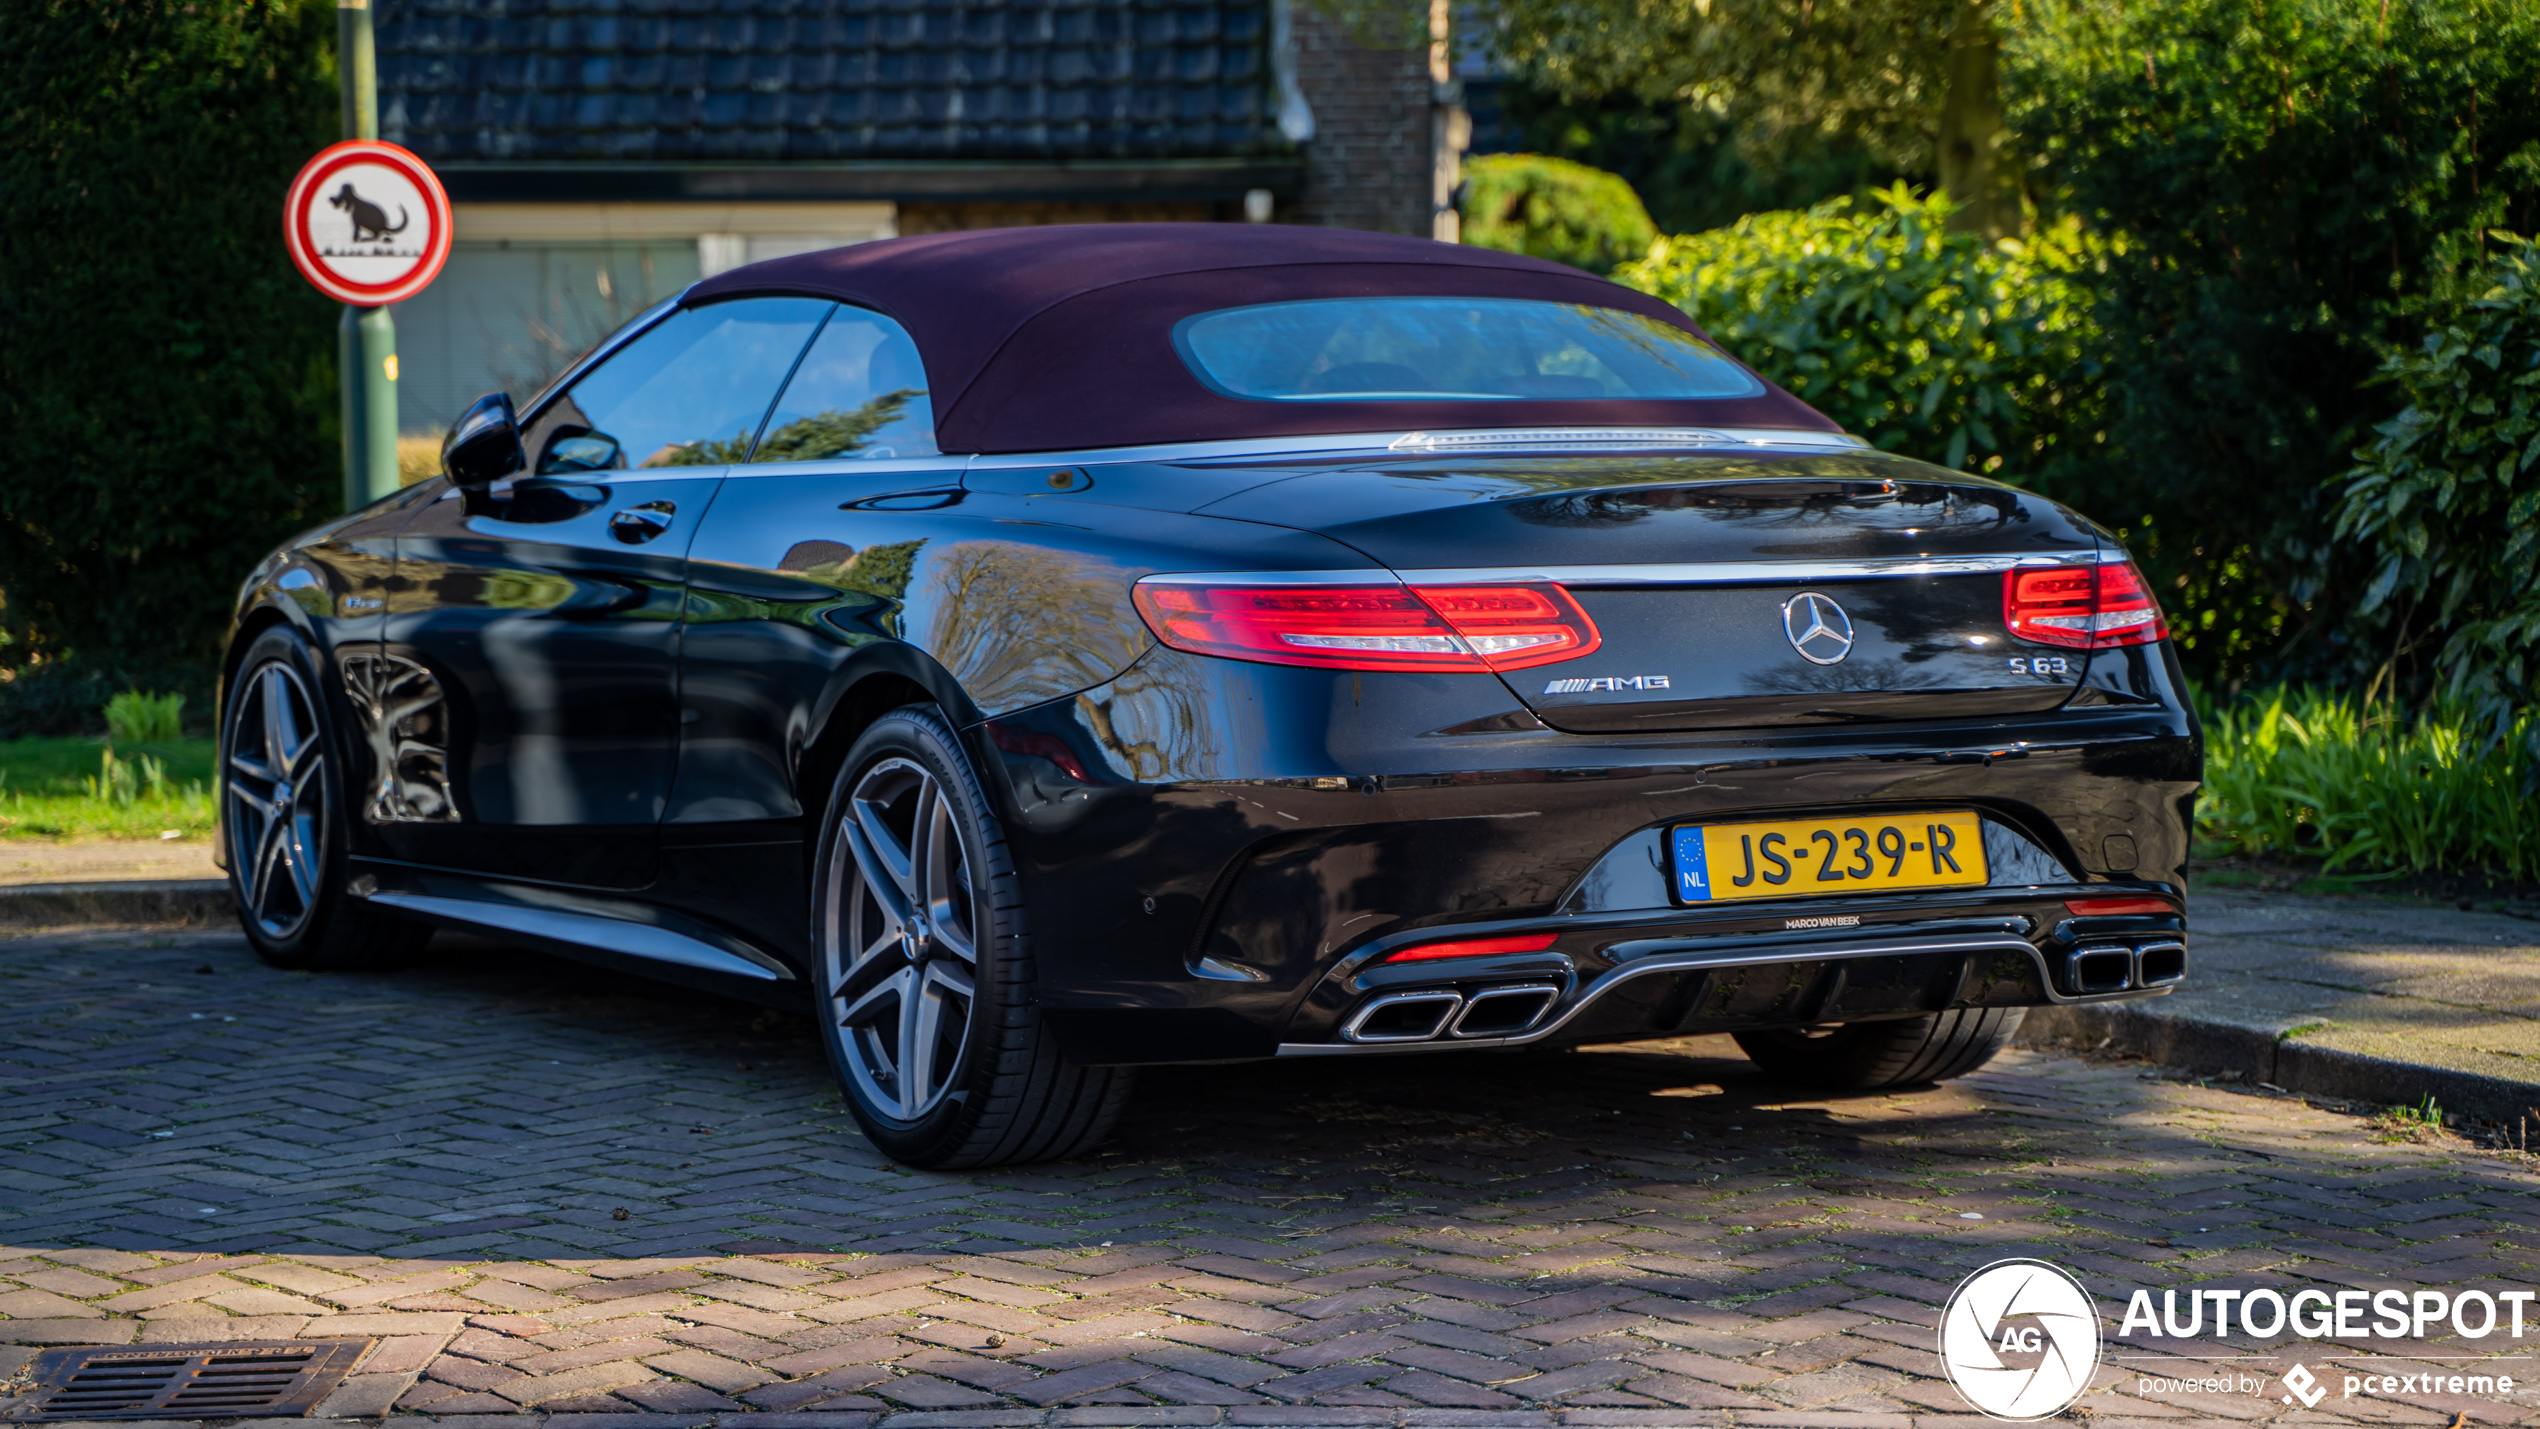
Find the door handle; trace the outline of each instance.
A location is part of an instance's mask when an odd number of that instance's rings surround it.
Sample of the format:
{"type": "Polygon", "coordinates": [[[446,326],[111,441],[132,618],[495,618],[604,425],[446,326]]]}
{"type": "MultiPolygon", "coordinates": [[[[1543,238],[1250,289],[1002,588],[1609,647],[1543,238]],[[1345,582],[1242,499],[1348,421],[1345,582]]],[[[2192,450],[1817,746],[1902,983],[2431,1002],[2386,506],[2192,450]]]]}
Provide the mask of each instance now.
{"type": "Polygon", "coordinates": [[[608,524],[610,532],[618,541],[627,544],[642,544],[658,537],[669,529],[675,515],[675,504],[668,501],[655,501],[628,508],[613,515],[608,524]]]}

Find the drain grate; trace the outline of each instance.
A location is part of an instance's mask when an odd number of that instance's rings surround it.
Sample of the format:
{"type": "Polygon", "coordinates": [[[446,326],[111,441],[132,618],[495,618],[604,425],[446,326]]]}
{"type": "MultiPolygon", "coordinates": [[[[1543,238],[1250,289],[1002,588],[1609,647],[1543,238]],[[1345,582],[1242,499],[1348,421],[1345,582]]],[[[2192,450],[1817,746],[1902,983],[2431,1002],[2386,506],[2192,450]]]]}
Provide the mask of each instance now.
{"type": "Polygon", "coordinates": [[[363,1338],[307,1341],[230,1342],[56,1349],[41,1354],[28,1369],[35,1387],[6,1417],[10,1420],[188,1419],[303,1416],[346,1377],[372,1341],[363,1338]]]}

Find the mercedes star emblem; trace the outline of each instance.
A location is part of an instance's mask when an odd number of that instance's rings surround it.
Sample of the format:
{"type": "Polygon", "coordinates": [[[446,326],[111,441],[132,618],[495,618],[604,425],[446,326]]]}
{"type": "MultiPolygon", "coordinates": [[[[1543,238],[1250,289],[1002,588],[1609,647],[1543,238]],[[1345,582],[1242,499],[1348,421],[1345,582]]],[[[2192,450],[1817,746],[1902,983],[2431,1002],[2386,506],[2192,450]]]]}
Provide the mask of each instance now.
{"type": "Polygon", "coordinates": [[[1848,615],[1836,601],[1824,594],[1809,592],[1793,597],[1782,605],[1785,632],[1792,646],[1804,659],[1819,665],[1833,665],[1845,659],[1854,643],[1854,630],[1848,615]]]}

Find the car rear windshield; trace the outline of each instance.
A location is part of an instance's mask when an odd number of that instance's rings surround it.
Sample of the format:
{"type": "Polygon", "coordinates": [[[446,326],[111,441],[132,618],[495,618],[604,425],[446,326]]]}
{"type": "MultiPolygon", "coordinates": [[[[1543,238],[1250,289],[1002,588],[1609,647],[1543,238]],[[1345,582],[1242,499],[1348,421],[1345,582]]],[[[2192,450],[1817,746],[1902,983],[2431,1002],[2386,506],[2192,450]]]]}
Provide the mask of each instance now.
{"type": "Polygon", "coordinates": [[[1425,401],[1444,400],[1717,399],[1758,395],[1762,384],[1702,338],[1675,326],[1624,310],[1523,299],[1427,297],[1379,297],[1298,301],[1219,310],[1183,319],[1173,330],[1177,348],[1194,373],[1211,388],[1230,397],[1276,401],[1425,401]]]}

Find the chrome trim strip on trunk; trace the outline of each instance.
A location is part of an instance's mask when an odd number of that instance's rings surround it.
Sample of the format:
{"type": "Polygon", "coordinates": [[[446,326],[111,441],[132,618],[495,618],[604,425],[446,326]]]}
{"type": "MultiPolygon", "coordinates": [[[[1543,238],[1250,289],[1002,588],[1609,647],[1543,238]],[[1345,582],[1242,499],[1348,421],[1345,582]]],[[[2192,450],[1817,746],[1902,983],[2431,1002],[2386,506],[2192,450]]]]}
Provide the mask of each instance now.
{"type": "Polygon", "coordinates": [[[1389,444],[1388,450],[1426,454],[1508,450],[1625,450],[1663,448],[1740,446],[1780,446],[1847,451],[1868,448],[1869,442],[1847,434],[1775,429],[1546,427],[1407,432],[1389,444]]]}
{"type": "MultiPolygon", "coordinates": [[[[989,470],[1113,462],[1220,461],[1273,464],[1287,458],[1326,456],[1433,456],[1458,452],[1523,452],[1528,443],[1489,440],[1507,433],[1491,428],[1464,432],[1378,432],[1280,436],[1022,453],[979,454],[971,458],[974,469],[989,470]],[[1404,446],[1415,438],[1424,445],[1404,446]]],[[[1672,429],[1582,428],[1523,428],[1518,435],[1542,439],[1533,449],[1556,449],[1559,442],[1599,451],[1771,448],[1847,452],[1872,451],[1867,441],[1847,434],[1805,430],[1720,427],[1672,429]],[[1629,433],[1629,440],[1613,440],[1618,433],[1629,433]]]]}
{"type": "Polygon", "coordinates": [[[1303,585],[1474,584],[1549,582],[1573,587],[1702,585],[1822,581],[1933,575],[1989,574],[2021,569],[2120,563],[2127,559],[2124,551],[2111,548],[2087,551],[1939,557],[1905,556],[1836,561],[1818,560],[1709,562],[1625,565],[1558,565],[1428,569],[1161,573],[1144,577],[1139,584],[1210,585],[1303,585]]]}
{"type": "Polygon", "coordinates": [[[1660,972],[1694,972],[1720,968],[1935,953],[2021,953],[2030,959],[2051,1004],[2114,1001],[2168,993],[2168,986],[2093,996],[2069,996],[2059,992],[2041,950],[2024,939],[2002,935],[1964,937],[1909,937],[1737,953],[1655,952],[1617,968],[1593,983],[1556,1018],[1529,1033],[1506,1037],[1383,1043],[1281,1043],[1277,1057],[1308,1057],[1381,1054],[1466,1048],[1516,1047],[1535,1043],[1553,1035],[1611,989],[1638,977],[1660,972]]]}
{"type": "Polygon", "coordinates": [[[434,919],[514,933],[708,971],[766,981],[780,980],[773,970],[707,943],[652,925],[590,915],[516,905],[397,892],[379,892],[367,901],[434,919]]]}

